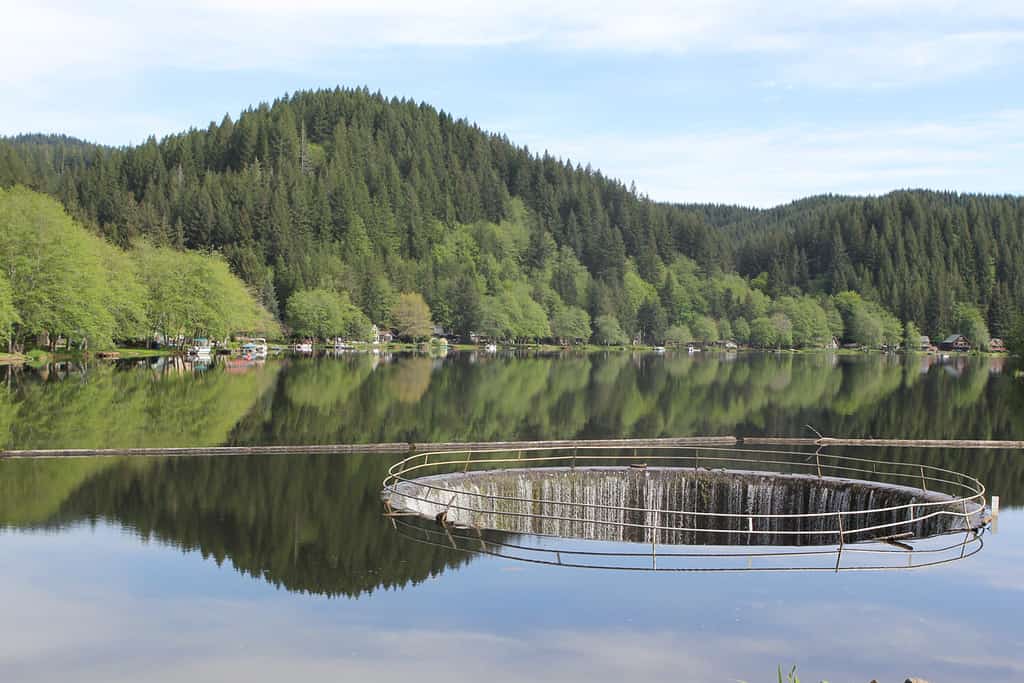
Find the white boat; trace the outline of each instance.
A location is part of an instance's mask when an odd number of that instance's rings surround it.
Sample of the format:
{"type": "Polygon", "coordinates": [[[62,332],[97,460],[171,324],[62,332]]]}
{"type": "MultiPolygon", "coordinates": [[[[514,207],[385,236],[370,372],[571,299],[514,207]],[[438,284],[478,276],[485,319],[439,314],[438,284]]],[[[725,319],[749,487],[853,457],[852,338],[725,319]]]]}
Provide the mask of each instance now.
{"type": "Polygon", "coordinates": [[[691,354],[695,353],[700,352],[700,348],[689,345],[687,349],[688,353],[691,354]]]}
{"type": "Polygon", "coordinates": [[[292,346],[292,350],[298,353],[313,353],[313,346],[311,342],[300,342],[302,343],[297,343],[292,346]]]}
{"type": "Polygon", "coordinates": [[[242,357],[249,360],[266,360],[268,352],[266,341],[262,339],[256,339],[242,344],[241,351],[242,357]]]}
{"type": "Polygon", "coordinates": [[[497,347],[496,344],[491,343],[493,344],[488,344],[485,346],[485,350],[492,353],[497,351],[497,347]]]}
{"type": "Polygon", "coordinates": [[[212,349],[209,340],[205,338],[196,338],[193,345],[188,349],[188,355],[193,358],[209,360],[212,355],[212,349]]]}
{"type": "Polygon", "coordinates": [[[666,352],[666,350],[664,346],[655,346],[652,350],[656,353],[662,354],[666,352]]]}

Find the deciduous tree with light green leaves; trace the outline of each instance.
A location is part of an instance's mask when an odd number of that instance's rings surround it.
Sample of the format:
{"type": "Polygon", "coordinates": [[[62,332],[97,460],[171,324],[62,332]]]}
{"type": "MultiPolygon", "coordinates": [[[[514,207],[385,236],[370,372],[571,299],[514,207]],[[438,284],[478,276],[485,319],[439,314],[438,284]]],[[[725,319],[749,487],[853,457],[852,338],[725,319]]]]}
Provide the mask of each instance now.
{"type": "Polygon", "coordinates": [[[954,308],[954,318],[955,332],[965,335],[970,342],[973,349],[988,350],[990,337],[987,326],[983,317],[976,307],[968,304],[957,304],[954,308]]]}
{"type": "MultiPolygon", "coordinates": [[[[830,328],[827,314],[814,298],[804,296],[799,298],[786,296],[779,299],[775,302],[774,307],[777,312],[784,314],[791,324],[791,344],[799,348],[822,347],[830,338],[830,328]]],[[[781,343],[785,346],[790,344],[781,343]]]]}
{"type": "Polygon", "coordinates": [[[22,187],[16,187],[9,190],[0,189],[0,268],[10,285],[12,303],[19,317],[13,326],[14,347],[22,347],[32,337],[46,339],[53,344],[60,335],[84,349],[111,347],[116,323],[108,307],[108,281],[102,257],[105,245],[103,240],[89,233],[70,218],[55,200],[22,187]]]}
{"type": "Polygon", "coordinates": [[[865,347],[876,348],[883,344],[894,346],[900,343],[904,335],[904,327],[898,319],[875,302],[863,299],[857,292],[846,291],[834,296],[834,302],[843,320],[845,338],[865,347]]]}
{"type": "Polygon", "coordinates": [[[114,318],[116,338],[124,340],[145,340],[154,332],[149,324],[147,312],[147,289],[139,277],[137,261],[128,253],[112,245],[104,243],[101,250],[101,257],[106,270],[107,290],[107,306],[114,318]]]}
{"type": "Polygon", "coordinates": [[[732,327],[728,319],[723,319],[717,322],[719,337],[720,341],[732,341],[734,335],[732,327]]]}
{"type": "Polygon", "coordinates": [[[588,341],[592,333],[590,317],[585,310],[575,306],[565,306],[557,311],[551,322],[551,333],[560,340],[568,342],[588,341]]]}
{"type": "Polygon", "coordinates": [[[683,324],[677,324],[670,326],[666,332],[666,343],[672,345],[678,345],[687,344],[695,340],[689,328],[683,324]]]}
{"type": "Polygon", "coordinates": [[[792,346],[794,341],[793,332],[793,325],[789,318],[784,313],[776,312],[771,316],[770,320],[774,330],[774,343],[779,348],[792,346]]]}
{"type": "Polygon", "coordinates": [[[347,294],[321,289],[296,291],[289,299],[286,305],[287,321],[294,335],[305,338],[324,339],[338,336],[355,340],[367,340],[372,326],[369,319],[356,307],[352,304],[347,294]]]}
{"type": "Polygon", "coordinates": [[[8,351],[13,338],[14,325],[20,320],[14,305],[10,285],[5,275],[0,272],[0,343],[7,345],[8,351]]]}
{"type": "Polygon", "coordinates": [[[235,332],[253,332],[271,335],[280,332],[277,323],[242,281],[232,274],[226,261],[218,255],[179,251],[165,247],[156,247],[143,243],[133,251],[141,279],[146,288],[146,311],[149,325],[169,343],[173,340],[180,340],[182,344],[196,337],[224,338],[235,332]]]}
{"type": "Polygon", "coordinates": [[[511,329],[511,336],[516,339],[526,341],[535,341],[552,335],[547,315],[542,306],[531,297],[530,289],[525,282],[518,282],[506,286],[499,296],[502,305],[508,313],[511,329]]]}
{"type": "Polygon", "coordinates": [[[755,346],[766,348],[775,346],[777,341],[776,328],[771,319],[765,316],[761,316],[754,319],[750,324],[750,343],[755,346]]]}
{"type": "Polygon", "coordinates": [[[489,338],[502,340],[510,338],[512,334],[511,329],[512,325],[508,313],[497,296],[484,295],[481,300],[479,319],[479,326],[477,332],[489,338]]]}
{"type": "Polygon", "coordinates": [[[698,316],[691,322],[691,329],[696,341],[704,343],[712,343],[718,341],[718,330],[714,320],[707,316],[698,316]]]}
{"type": "Polygon", "coordinates": [[[400,295],[390,311],[390,319],[400,338],[417,341],[430,337],[433,326],[430,309],[422,295],[416,292],[405,292],[400,295]]]}
{"type": "Polygon", "coordinates": [[[739,317],[734,320],[732,324],[732,330],[736,340],[741,343],[749,343],[751,331],[750,325],[746,319],[742,317],[739,317]]]}
{"type": "Polygon", "coordinates": [[[903,343],[903,350],[908,353],[919,351],[921,344],[921,332],[913,321],[909,321],[905,323],[903,343]]]}
{"type": "Polygon", "coordinates": [[[604,345],[620,345],[627,344],[629,340],[614,316],[608,315],[601,315],[596,319],[594,335],[595,341],[604,345]]]}

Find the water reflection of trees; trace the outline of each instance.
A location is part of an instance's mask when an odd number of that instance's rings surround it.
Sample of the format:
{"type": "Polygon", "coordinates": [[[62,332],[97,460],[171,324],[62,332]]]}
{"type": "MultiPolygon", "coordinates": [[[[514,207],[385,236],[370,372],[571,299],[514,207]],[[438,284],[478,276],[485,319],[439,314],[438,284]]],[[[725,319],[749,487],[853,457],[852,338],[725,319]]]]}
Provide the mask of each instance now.
{"type": "MultiPolygon", "coordinates": [[[[1024,387],[978,358],[945,367],[934,358],[897,359],[883,356],[749,355],[727,363],[714,356],[658,356],[621,353],[509,359],[456,354],[442,362],[401,356],[388,363],[367,355],[273,363],[234,375],[215,368],[195,375],[175,369],[93,367],[53,370],[47,378],[20,372],[0,394],[0,439],[15,447],[184,445],[467,440],[723,434],[806,435],[805,423],[833,435],[950,438],[1024,439],[1024,387]]],[[[466,560],[463,555],[400,540],[380,515],[378,492],[389,460],[382,456],[287,457],[148,460],[7,461],[0,463],[0,525],[58,524],[101,516],[124,523],[142,533],[232,564],[239,570],[293,590],[349,595],[417,582],[466,560]]],[[[925,462],[978,477],[1008,505],[1024,504],[1024,460],[1004,453],[875,449],[870,457],[900,462],[925,462]]]]}
{"type": "MultiPolygon", "coordinates": [[[[945,364],[936,356],[750,354],[729,360],[717,355],[603,353],[599,354],[510,358],[456,353],[442,361],[413,356],[380,357],[364,354],[269,363],[235,375],[215,367],[196,374],[181,366],[115,368],[108,365],[52,368],[46,377],[29,371],[11,374],[9,388],[0,388],[0,441],[10,448],[334,443],[620,437],[737,434],[807,435],[807,423],[826,434],[861,437],[994,438],[1024,439],[1024,387],[983,358],[958,358],[945,364]]],[[[1022,479],[1016,460],[976,453],[966,460],[975,473],[1008,497],[1022,479]]],[[[0,480],[8,501],[31,497],[32,485],[0,480]]],[[[67,482],[38,495],[61,496],[75,487],[67,482]]],[[[919,455],[895,450],[885,456],[895,460],[919,455]]],[[[53,510],[57,497],[37,506],[37,510],[53,510]]]]}
{"type": "Polygon", "coordinates": [[[395,588],[419,582],[469,560],[465,553],[412,543],[393,532],[390,521],[383,517],[378,491],[391,461],[382,455],[360,456],[275,456],[240,458],[165,459],[141,469],[126,461],[92,478],[70,495],[49,523],[58,524],[99,517],[125,524],[147,539],[155,538],[186,550],[196,550],[220,563],[228,561],[239,571],[290,590],[321,594],[356,596],[381,588],[395,588]]]}
{"type": "MultiPolygon", "coordinates": [[[[143,363],[129,368],[103,364],[85,366],[67,363],[46,367],[35,373],[8,371],[8,390],[0,389],[0,443],[15,448],[75,448],[187,446],[215,446],[225,442],[234,426],[247,414],[274,383],[281,366],[255,366],[243,374],[228,374],[221,366],[199,372],[174,359],[153,364],[143,363]]],[[[33,525],[49,519],[67,497],[84,482],[116,465],[116,460],[102,458],[28,463],[6,462],[0,470],[0,524],[33,525]]],[[[129,467],[146,467],[147,461],[133,461],[129,467]]]]}
{"type": "Polygon", "coordinates": [[[6,424],[6,432],[0,432],[0,442],[11,448],[78,448],[188,446],[210,446],[224,443],[233,428],[252,408],[261,395],[273,385],[280,365],[257,366],[245,374],[230,374],[218,366],[203,372],[195,372],[179,363],[122,367],[102,363],[89,366],[72,366],[68,369],[16,373],[8,391],[0,390],[0,429],[6,424]]]}
{"type": "Polygon", "coordinates": [[[955,359],[955,364],[935,366],[938,357],[855,356],[763,354],[743,356],[729,362],[711,354],[658,356],[610,353],[606,354],[505,358],[458,354],[441,361],[407,355],[382,364],[377,357],[365,354],[268,364],[237,375],[214,369],[199,373],[95,365],[86,370],[51,372],[47,380],[25,371],[6,389],[0,389],[0,442],[12,448],[277,444],[573,438],[731,434],[807,435],[804,424],[833,435],[923,438],[1024,438],[1024,420],[1020,420],[1023,387],[1005,374],[992,374],[985,359],[955,359]]]}
{"type": "Polygon", "coordinates": [[[370,356],[315,360],[289,366],[266,409],[250,413],[232,434],[233,443],[307,443],[411,440],[424,441],[683,435],[737,433],[806,434],[805,423],[826,432],[842,435],[947,438],[1024,438],[1024,425],[1014,418],[1021,391],[1008,377],[990,376],[983,358],[965,365],[956,377],[939,368],[921,369],[921,360],[881,356],[757,355],[726,363],[715,357],[675,357],[635,356],[620,353],[560,358],[543,357],[475,362],[463,355],[436,365],[424,358],[402,358],[371,371],[370,356]]]}

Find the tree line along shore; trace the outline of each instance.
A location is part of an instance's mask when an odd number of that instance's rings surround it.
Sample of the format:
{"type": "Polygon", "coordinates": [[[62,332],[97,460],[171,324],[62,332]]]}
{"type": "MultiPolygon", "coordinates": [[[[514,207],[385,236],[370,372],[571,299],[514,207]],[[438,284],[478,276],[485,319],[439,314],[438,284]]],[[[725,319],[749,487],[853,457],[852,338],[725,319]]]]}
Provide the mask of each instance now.
{"type": "Polygon", "coordinates": [[[220,338],[232,332],[276,336],[368,338],[374,324],[409,341],[424,338],[423,320],[459,339],[483,338],[510,343],[649,345],[727,341],[754,347],[812,349],[837,344],[889,348],[926,335],[937,341],[958,333],[982,350],[994,336],[1017,344],[1024,326],[1024,199],[905,190],[878,197],[817,196],[768,210],[658,202],[586,165],[534,152],[422,103],[340,88],[295,93],[208,126],[123,148],[104,147],[63,136],[29,135],[0,139],[0,180],[5,244],[19,244],[41,230],[78,253],[8,252],[1,254],[0,333],[11,350],[53,345],[55,337],[80,350],[151,339],[220,338]],[[71,265],[73,277],[38,278],[71,265]],[[415,328],[403,327],[403,314],[414,314],[415,328]]]}
{"type": "MultiPolygon", "coordinates": [[[[197,336],[224,340],[239,334],[318,340],[379,341],[381,328],[396,341],[418,343],[443,334],[454,343],[487,342],[554,346],[731,345],[777,349],[835,348],[842,343],[860,348],[920,350],[921,333],[913,322],[903,323],[881,306],[849,290],[833,296],[786,296],[772,299],[754,283],[732,273],[701,278],[692,265],[667,274],[661,291],[643,293],[650,286],[630,270],[623,280],[638,293],[637,319],[642,331],[630,336],[612,314],[599,316],[592,322],[585,309],[554,309],[553,315],[527,293],[512,287],[481,303],[476,331],[445,330],[434,322],[435,314],[420,292],[400,292],[378,325],[343,292],[324,287],[294,291],[284,306],[284,325],[262,304],[257,293],[231,271],[229,263],[217,252],[160,247],[140,238],[125,250],[79,225],[54,199],[20,186],[0,192],[0,337],[11,356],[33,350],[100,351],[120,346],[153,346],[156,339],[166,348],[181,350],[197,336]],[[675,303],[679,310],[703,309],[721,315],[717,319],[706,313],[674,318],[671,325],[665,312],[650,305],[654,297],[675,303]]],[[[961,304],[955,308],[955,323],[975,350],[988,350],[989,331],[977,308],[961,304]]]]}

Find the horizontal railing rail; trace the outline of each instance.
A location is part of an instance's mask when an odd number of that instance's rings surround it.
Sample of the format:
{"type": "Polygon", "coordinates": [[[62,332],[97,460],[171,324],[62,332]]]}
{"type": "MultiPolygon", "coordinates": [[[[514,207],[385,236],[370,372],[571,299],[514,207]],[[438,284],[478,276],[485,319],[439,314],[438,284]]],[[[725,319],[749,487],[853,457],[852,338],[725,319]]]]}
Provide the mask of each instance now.
{"type": "Polygon", "coordinates": [[[644,551],[586,550],[569,547],[536,547],[484,537],[482,530],[471,536],[452,529],[432,529],[393,518],[396,531],[410,541],[442,549],[490,556],[524,563],[571,568],[620,571],[713,572],[876,571],[918,569],[937,566],[969,558],[984,549],[983,532],[965,534],[961,541],[927,548],[857,547],[846,545],[828,549],[763,551],[747,548],[731,552],[713,551],[680,551],[664,546],[644,551]],[[872,563],[840,566],[843,554],[872,563]],[[835,564],[813,564],[814,559],[836,557],[835,564]],[[726,561],[747,560],[747,566],[724,565],[726,561]]]}
{"type": "Polygon", "coordinates": [[[594,524],[645,531],[655,540],[658,533],[738,534],[750,536],[801,537],[834,535],[840,547],[854,538],[858,542],[874,540],[872,536],[896,532],[943,516],[961,520],[963,530],[980,528],[986,493],[984,485],[974,477],[931,465],[899,463],[818,452],[726,448],[719,446],[658,445],[618,452],[604,446],[544,447],[427,452],[408,456],[391,466],[383,483],[385,499],[390,507],[428,513],[439,511],[461,522],[490,515],[498,519],[535,520],[567,524],[594,524]],[[651,508],[476,492],[459,486],[460,478],[436,478],[428,475],[475,472],[510,465],[520,468],[561,466],[576,467],[614,464],[624,466],[651,462],[680,469],[692,469],[696,475],[713,467],[732,469],[742,464],[742,471],[752,474],[795,474],[833,482],[854,480],[871,484],[898,485],[919,490],[926,499],[900,504],[857,509],[791,513],[729,512],[651,508]],[[832,528],[780,528],[779,522],[801,523],[813,520],[831,520],[832,528]],[[647,521],[599,518],[603,513],[646,514],[647,521]],[[746,528],[730,528],[730,523],[747,520],[746,528]],[[718,522],[720,527],[696,522],[718,522]],[[889,518],[878,522],[879,514],[889,518]],[[538,506],[548,510],[535,513],[538,506]]]}

